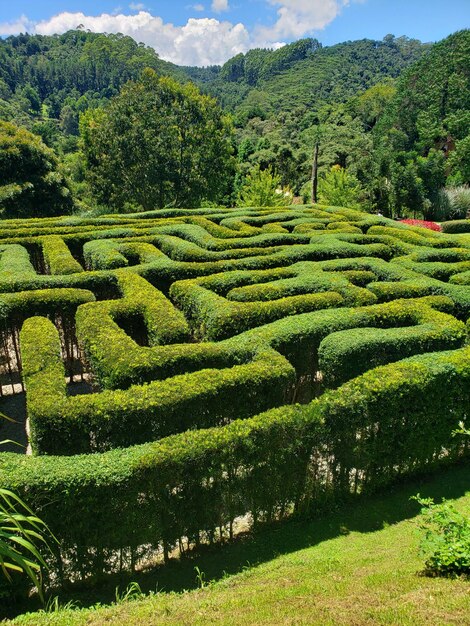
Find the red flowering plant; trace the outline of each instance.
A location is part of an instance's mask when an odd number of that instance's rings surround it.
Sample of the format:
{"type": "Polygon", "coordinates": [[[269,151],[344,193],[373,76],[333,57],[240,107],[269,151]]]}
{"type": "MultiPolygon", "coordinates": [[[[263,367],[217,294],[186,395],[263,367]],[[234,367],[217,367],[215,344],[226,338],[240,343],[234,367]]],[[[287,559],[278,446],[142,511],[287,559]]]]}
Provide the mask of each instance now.
{"type": "Polygon", "coordinates": [[[417,226],[430,229],[434,231],[441,231],[442,229],[440,225],[436,222],[416,219],[415,219],[404,219],[399,222],[413,226],[417,226]]]}

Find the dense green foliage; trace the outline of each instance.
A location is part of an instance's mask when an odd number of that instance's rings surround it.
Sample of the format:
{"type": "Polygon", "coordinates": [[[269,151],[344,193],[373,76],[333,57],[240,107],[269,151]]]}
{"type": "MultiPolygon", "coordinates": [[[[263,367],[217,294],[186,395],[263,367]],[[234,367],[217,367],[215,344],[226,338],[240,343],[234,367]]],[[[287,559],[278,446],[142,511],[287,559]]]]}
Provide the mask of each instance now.
{"type": "Polygon", "coordinates": [[[442,228],[443,232],[450,233],[470,233],[470,219],[466,220],[454,220],[447,222],[442,222],[442,228]]]}
{"type": "Polygon", "coordinates": [[[231,127],[214,100],[200,94],[193,84],[183,86],[169,78],[159,78],[153,70],[145,69],[139,82],[128,82],[119,95],[113,98],[108,107],[89,112],[82,117],[81,124],[84,151],[91,185],[98,201],[112,207],[123,208],[128,204],[145,209],[160,208],[167,206],[198,206],[203,199],[221,201],[228,190],[232,173],[231,144],[231,127]]]}
{"type": "MultiPolygon", "coordinates": [[[[392,217],[422,217],[439,221],[464,218],[469,204],[459,186],[469,182],[470,160],[468,131],[469,85],[468,80],[469,30],[457,33],[434,45],[388,35],[381,42],[365,40],[323,47],[314,39],[301,40],[274,51],[257,49],[236,56],[221,67],[181,68],[160,60],[153,50],[121,35],[103,35],[74,31],[55,37],[21,35],[0,41],[0,119],[10,120],[41,135],[45,142],[58,151],[62,173],[68,178],[78,208],[99,210],[95,203],[112,204],[127,211],[173,205],[197,206],[201,203],[236,204],[249,172],[270,169],[281,185],[309,201],[314,145],[319,145],[318,168],[321,186],[334,166],[340,166],[353,183],[347,194],[324,194],[324,202],[337,203],[343,195],[348,206],[358,201],[367,209],[392,217]],[[123,88],[128,79],[137,80],[145,68],[151,68],[160,76],[170,76],[184,83],[192,80],[205,93],[214,96],[226,111],[232,112],[235,125],[236,172],[218,166],[227,160],[226,132],[207,103],[201,116],[215,127],[207,158],[215,163],[212,171],[189,157],[210,131],[199,135],[200,121],[195,109],[175,111],[145,97],[144,80],[123,88]],[[146,123],[124,124],[122,138],[118,121],[126,116],[126,106],[146,116],[146,123]],[[113,156],[106,165],[97,157],[108,149],[113,156]],[[184,131],[179,137],[172,130],[175,118],[184,131]],[[151,178],[142,169],[144,163],[153,163],[151,178]],[[178,146],[188,146],[185,158],[178,157],[178,146]],[[91,127],[105,129],[92,141],[91,127]],[[78,139],[80,115],[82,122],[83,144],[78,139]],[[203,174],[195,178],[191,173],[202,166],[203,174]],[[164,115],[150,114],[157,104],[164,115]],[[123,92],[108,109],[107,104],[124,88],[123,92]],[[204,181],[220,181],[216,190],[204,181]],[[457,190],[444,192],[446,184],[457,190]],[[157,193],[157,183],[165,181],[157,193]]],[[[195,102],[196,91],[167,82],[167,90],[174,91],[173,105],[184,94],[195,102]]]]}
{"type": "MultiPolygon", "coordinates": [[[[430,47],[413,40],[388,36],[381,42],[365,40],[324,48],[316,40],[305,39],[276,50],[253,50],[229,60],[223,67],[195,68],[180,68],[160,60],[153,50],[120,35],[98,35],[81,31],[72,31],[61,36],[28,36],[10,37],[0,43],[0,53],[3,63],[0,86],[0,119],[12,120],[40,134],[47,143],[59,152],[62,171],[69,179],[78,207],[116,200],[112,172],[104,172],[109,178],[106,195],[95,183],[93,198],[88,181],[100,182],[96,171],[90,175],[86,156],[78,148],[79,117],[88,111],[101,110],[129,79],[137,79],[145,67],[153,68],[159,76],[168,75],[183,81],[193,80],[203,91],[215,96],[225,109],[233,113],[237,131],[238,172],[227,180],[215,194],[210,191],[203,200],[233,204],[246,175],[253,167],[272,168],[275,176],[281,176],[281,187],[290,187],[297,196],[310,176],[312,147],[311,136],[321,127],[320,173],[326,171],[333,165],[352,166],[352,175],[359,175],[370,167],[364,162],[372,143],[367,135],[386,105],[393,87],[387,80],[394,80],[405,67],[422,56],[430,47]],[[356,101],[357,95],[370,88],[371,92],[356,101]]],[[[178,143],[168,130],[171,126],[172,115],[161,125],[148,123],[147,129],[169,153],[167,163],[174,175],[178,166],[172,154],[178,143]]],[[[139,204],[147,208],[154,208],[142,202],[134,185],[132,191],[115,203],[129,211],[139,204]]],[[[200,200],[200,182],[189,178],[185,182],[196,189],[176,204],[197,205],[200,200]]],[[[174,202],[174,194],[162,194],[157,207],[174,202]]],[[[132,139],[127,135],[121,141],[133,155],[132,139]]],[[[89,134],[85,133],[85,153],[90,157],[89,134]]],[[[90,122],[102,116],[97,111],[86,118],[90,122]]],[[[189,127],[194,126],[195,119],[184,120],[189,127]]],[[[138,109],[136,92],[132,108],[138,109]]],[[[128,102],[132,89],[127,88],[128,102]]],[[[218,153],[224,151],[223,141],[218,153]]],[[[146,109],[142,101],[139,109],[146,109]]]]}
{"type": "Polygon", "coordinates": [[[0,121],[0,213],[2,217],[26,217],[56,215],[70,212],[73,204],[69,188],[63,176],[58,170],[58,164],[54,152],[45,145],[38,136],[31,133],[10,123],[0,121]]]}
{"type": "MultiPolygon", "coordinates": [[[[390,481],[398,475],[432,467],[443,446],[453,450],[447,461],[459,453],[448,433],[456,417],[464,417],[469,401],[468,349],[454,352],[419,357],[373,371],[306,408],[286,407],[242,422],[236,421],[223,429],[192,431],[153,444],[91,456],[26,458],[3,455],[2,467],[7,485],[29,494],[36,506],[45,505],[44,514],[61,540],[65,567],[77,566],[80,558],[74,545],[94,545],[109,549],[162,541],[172,544],[181,536],[194,537],[202,530],[217,527],[250,509],[255,519],[273,515],[294,500],[300,509],[313,511],[333,496],[339,499],[350,491],[348,475],[356,476],[356,488],[361,484],[368,490],[390,481]],[[323,465],[321,452],[326,444],[333,453],[327,468],[323,465]],[[445,411],[451,402],[455,410],[452,416],[445,411]],[[380,437],[374,436],[375,424],[380,424],[380,437]],[[308,475],[318,477],[313,484],[307,479],[308,475]],[[59,499],[53,497],[57,491],[64,495],[59,499]],[[79,516],[79,525],[71,524],[79,516]]],[[[90,551],[86,562],[81,560],[82,572],[97,571],[106,551],[95,555],[90,551]]]]}
{"type": "MultiPolygon", "coordinates": [[[[238,112],[238,107],[245,103],[242,109],[246,121],[253,117],[260,117],[255,107],[249,108],[249,103],[256,103],[248,96],[258,94],[260,107],[266,116],[275,105],[284,112],[302,109],[306,112],[312,105],[316,111],[320,103],[344,101],[381,80],[385,76],[397,77],[408,64],[418,59],[428,47],[415,40],[388,36],[381,42],[366,40],[344,43],[324,48],[316,39],[303,39],[274,51],[258,49],[248,51],[245,55],[240,54],[227,62],[216,76],[211,72],[205,84],[212,93],[220,98],[224,106],[238,112]]],[[[197,72],[194,80],[198,80],[197,72]]],[[[191,68],[187,73],[192,74],[191,68]]]]}
{"type": "Polygon", "coordinates": [[[28,506],[14,493],[4,488],[0,488],[0,600],[7,601],[13,597],[18,596],[28,588],[23,583],[22,576],[27,577],[31,583],[37,587],[42,597],[42,583],[41,568],[48,568],[40,550],[42,546],[47,545],[45,537],[47,528],[42,520],[38,518],[28,506]]]}
{"type": "Polygon", "coordinates": [[[184,78],[184,72],[172,64],[160,60],[153,49],[137,43],[132,38],[117,34],[106,35],[76,30],[57,36],[28,35],[24,34],[0,40],[0,118],[17,121],[26,124],[32,130],[42,136],[48,145],[57,141],[61,134],[68,136],[78,135],[79,114],[104,102],[119,92],[120,87],[129,80],[138,78],[143,69],[150,67],[161,74],[184,78]]]}
{"type": "Polygon", "coordinates": [[[400,207],[420,209],[426,218],[432,218],[438,201],[437,193],[445,183],[446,175],[452,184],[469,183],[468,136],[470,125],[469,109],[470,105],[470,79],[468,75],[468,62],[470,55],[470,31],[466,30],[454,34],[433,47],[429,54],[408,69],[398,81],[396,92],[374,130],[378,172],[391,181],[390,196],[383,195],[381,202],[386,210],[387,203],[400,207]]]}
{"type": "Polygon", "coordinates": [[[238,193],[237,202],[238,206],[258,207],[271,206],[284,206],[292,203],[292,194],[289,190],[281,188],[281,177],[274,174],[271,168],[265,170],[261,170],[258,164],[247,176],[238,193]]]}
{"type": "Polygon", "coordinates": [[[456,510],[454,506],[447,501],[437,504],[430,498],[425,499],[418,495],[415,499],[423,506],[421,513],[423,517],[419,527],[423,530],[420,549],[425,558],[425,573],[431,576],[449,576],[453,577],[461,575],[470,576],[470,518],[456,510]]]}
{"type": "Polygon", "coordinates": [[[11,383],[20,370],[15,345],[20,349],[33,455],[1,454],[0,467],[5,487],[25,498],[45,520],[61,542],[48,560],[59,579],[102,575],[163,552],[167,559],[182,538],[191,545],[233,534],[237,518],[244,516],[255,524],[294,514],[311,515],[359,493],[368,493],[405,476],[465,457],[468,447],[450,434],[457,421],[468,422],[470,380],[468,340],[470,248],[468,233],[450,234],[412,227],[353,209],[299,206],[294,208],[184,209],[170,208],[144,213],[3,221],[0,231],[0,310],[7,360],[1,375],[11,383]],[[77,394],[69,381],[79,364],[94,387],[77,394]]]}
{"type": "Polygon", "coordinates": [[[322,205],[345,206],[349,208],[360,208],[361,191],[358,180],[339,165],[333,165],[329,172],[320,180],[319,191],[319,200],[322,205]]]}
{"type": "Polygon", "coordinates": [[[41,135],[59,154],[61,172],[68,178],[77,208],[101,211],[95,204],[110,204],[127,211],[168,206],[197,206],[210,203],[233,205],[242,197],[251,172],[270,170],[280,186],[309,201],[314,147],[318,145],[319,186],[327,186],[332,167],[340,165],[351,182],[348,193],[323,193],[323,201],[334,204],[356,204],[391,217],[422,217],[439,221],[463,218],[468,210],[468,199],[459,186],[470,181],[468,98],[469,31],[462,31],[433,46],[403,37],[386,36],[382,42],[365,40],[323,47],[314,39],[301,40],[274,51],[258,49],[236,56],[221,67],[181,68],[160,60],[154,51],[126,37],[74,31],[55,37],[20,35],[0,42],[0,119],[10,120],[41,135]],[[236,170],[223,166],[228,163],[227,125],[192,87],[166,82],[167,104],[162,105],[162,83],[153,102],[143,86],[150,76],[124,87],[128,80],[139,80],[145,67],[184,82],[192,81],[232,113],[235,126],[236,170]],[[128,124],[127,108],[140,112],[133,124],[128,124]],[[195,105],[185,109],[181,102],[187,97],[195,105]],[[185,130],[175,135],[173,121],[185,130]],[[80,116],[82,120],[82,143],[78,138],[80,116]],[[444,193],[445,185],[457,188],[444,193]],[[192,157],[207,153],[206,159],[192,157]],[[143,166],[151,166],[152,176],[143,166]],[[111,159],[101,156],[109,151],[111,159]]]}
{"type": "Polygon", "coordinates": [[[369,134],[393,92],[392,82],[405,67],[425,54],[429,46],[404,38],[396,39],[390,36],[381,43],[365,40],[324,48],[315,40],[302,40],[276,51],[254,50],[230,60],[222,68],[219,75],[212,75],[202,87],[220,99],[223,105],[234,112],[239,148],[240,177],[244,176],[251,166],[259,164],[263,169],[271,166],[281,177],[282,184],[290,186],[298,196],[310,176],[314,143],[321,134],[319,164],[321,173],[327,172],[332,165],[351,166],[354,174],[365,174],[371,165],[366,162],[372,147],[369,134]]]}
{"type": "Polygon", "coordinates": [[[457,145],[468,136],[470,121],[469,113],[470,103],[470,79],[468,75],[468,60],[470,53],[470,37],[468,31],[461,31],[436,44],[426,56],[404,72],[397,84],[397,90],[389,109],[379,125],[400,130],[403,149],[427,152],[432,148],[450,149],[449,143],[453,142],[457,145]]]}

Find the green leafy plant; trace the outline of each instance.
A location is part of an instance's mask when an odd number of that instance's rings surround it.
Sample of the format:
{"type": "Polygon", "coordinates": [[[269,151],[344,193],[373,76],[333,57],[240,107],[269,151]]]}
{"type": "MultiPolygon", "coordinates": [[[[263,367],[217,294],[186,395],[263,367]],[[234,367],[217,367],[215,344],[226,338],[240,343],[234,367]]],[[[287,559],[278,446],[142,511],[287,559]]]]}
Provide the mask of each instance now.
{"type": "Polygon", "coordinates": [[[291,204],[294,196],[290,190],[281,186],[281,177],[270,168],[263,170],[258,165],[247,175],[246,179],[239,192],[237,202],[237,206],[257,206],[261,207],[268,206],[287,206],[291,204]]]}
{"type": "Polygon", "coordinates": [[[43,610],[47,613],[57,613],[62,611],[73,610],[79,610],[79,604],[71,599],[65,603],[60,602],[59,596],[51,596],[46,602],[43,610]]]}
{"type": "Polygon", "coordinates": [[[47,568],[46,563],[39,550],[39,544],[48,545],[45,536],[47,528],[44,522],[36,516],[33,512],[16,494],[9,490],[0,488],[0,569],[6,579],[12,583],[14,573],[25,574],[37,588],[42,599],[42,573],[41,568],[47,568]]]}
{"type": "Polygon", "coordinates": [[[432,210],[434,218],[441,221],[450,220],[461,220],[466,218],[470,213],[470,187],[467,185],[460,185],[441,189],[436,196],[436,200],[432,210]]]}
{"type": "Polygon", "coordinates": [[[138,582],[133,581],[125,588],[123,592],[119,592],[119,587],[116,587],[115,594],[117,604],[136,600],[143,598],[145,594],[143,592],[138,582]]]}
{"type": "MultiPolygon", "coordinates": [[[[7,581],[12,584],[16,583],[14,577],[19,574],[27,577],[37,587],[39,595],[43,600],[42,585],[42,568],[48,567],[38,548],[41,544],[49,549],[46,538],[50,532],[44,522],[34,514],[18,495],[8,489],[0,488],[0,570],[7,581]]],[[[0,444],[15,443],[9,440],[2,440],[0,444]]],[[[0,417],[12,421],[8,416],[0,413],[0,417]]]]}
{"type": "Polygon", "coordinates": [[[205,574],[203,571],[202,572],[198,566],[195,566],[196,578],[199,588],[201,588],[202,589],[206,587],[208,583],[207,583],[205,574]]]}
{"type": "MultiPolygon", "coordinates": [[[[450,504],[445,500],[440,504],[435,504],[432,498],[424,499],[418,495],[411,497],[423,507],[421,512],[424,516],[424,521],[419,525],[425,532],[420,544],[420,550],[422,554],[426,555],[425,570],[429,575],[443,575],[452,576],[462,574],[466,575],[470,574],[470,518],[457,511],[454,506],[450,504]]],[[[460,421],[457,428],[452,432],[452,436],[462,435],[470,436],[470,430],[466,428],[464,422],[460,421]]]]}
{"type": "Polygon", "coordinates": [[[470,436],[470,429],[466,428],[464,422],[460,421],[458,425],[458,428],[453,431],[452,434],[454,436],[459,435],[463,435],[470,436]]]}
{"type": "Polygon", "coordinates": [[[359,208],[362,191],[359,182],[356,177],[343,168],[338,165],[333,165],[330,170],[319,182],[319,199],[322,204],[327,204],[335,206],[345,206],[351,208],[359,208]]]}
{"type": "Polygon", "coordinates": [[[420,543],[420,553],[425,556],[425,573],[432,576],[454,576],[470,574],[470,518],[456,510],[454,506],[445,500],[437,505],[432,498],[423,498],[418,494],[411,498],[415,500],[422,506],[421,512],[423,517],[419,525],[420,529],[425,531],[420,543]]]}
{"type": "Polygon", "coordinates": [[[60,215],[62,213],[70,213],[73,207],[73,203],[68,185],[65,179],[58,169],[58,161],[54,152],[44,144],[40,137],[12,123],[0,121],[0,213],[6,218],[60,215]]]}

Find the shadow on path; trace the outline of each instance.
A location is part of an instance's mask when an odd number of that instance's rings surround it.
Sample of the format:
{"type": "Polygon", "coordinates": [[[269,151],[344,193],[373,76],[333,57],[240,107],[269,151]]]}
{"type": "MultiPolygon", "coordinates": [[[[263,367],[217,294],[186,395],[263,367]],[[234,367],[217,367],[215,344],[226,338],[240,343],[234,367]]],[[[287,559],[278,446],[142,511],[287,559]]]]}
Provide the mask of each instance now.
{"type": "Polygon", "coordinates": [[[17,445],[13,443],[1,445],[0,452],[13,452],[25,454],[28,443],[26,431],[26,397],[24,392],[5,396],[0,399],[0,413],[2,413],[14,421],[5,420],[0,417],[0,441],[9,440],[21,445],[17,445]]]}

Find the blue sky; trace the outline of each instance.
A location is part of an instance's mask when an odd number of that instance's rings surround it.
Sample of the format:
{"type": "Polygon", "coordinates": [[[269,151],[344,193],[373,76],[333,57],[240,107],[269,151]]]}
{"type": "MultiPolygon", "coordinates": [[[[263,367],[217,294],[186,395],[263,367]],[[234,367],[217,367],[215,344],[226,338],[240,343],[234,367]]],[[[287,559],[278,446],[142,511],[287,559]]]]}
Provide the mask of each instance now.
{"type": "Polygon", "coordinates": [[[45,2],[34,0],[0,0],[0,36],[26,31],[46,34],[59,33],[82,24],[91,30],[99,32],[123,32],[154,47],[162,58],[178,63],[204,65],[223,62],[238,52],[243,52],[252,47],[268,46],[275,47],[305,36],[315,36],[325,45],[362,38],[382,39],[386,34],[404,35],[427,41],[436,41],[459,29],[470,27],[470,0],[170,0],[126,1],[120,0],[49,0],[45,2]]]}

